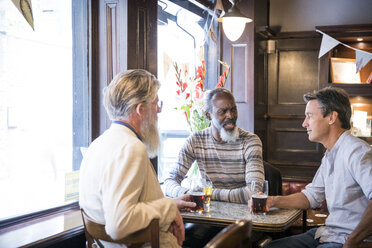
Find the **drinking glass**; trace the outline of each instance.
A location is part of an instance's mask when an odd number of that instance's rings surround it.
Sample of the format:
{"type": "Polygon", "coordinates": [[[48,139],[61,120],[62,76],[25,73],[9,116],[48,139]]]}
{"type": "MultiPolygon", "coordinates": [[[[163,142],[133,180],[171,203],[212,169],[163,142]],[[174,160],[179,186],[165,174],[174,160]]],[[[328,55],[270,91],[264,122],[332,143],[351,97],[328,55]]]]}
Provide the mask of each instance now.
{"type": "Polygon", "coordinates": [[[252,210],[253,214],[266,214],[267,211],[266,206],[267,199],[268,195],[268,182],[266,179],[263,183],[262,190],[261,187],[261,183],[254,181],[252,181],[251,186],[251,192],[252,210]]]}
{"type": "Polygon", "coordinates": [[[205,212],[209,212],[210,210],[210,203],[212,195],[213,189],[213,184],[209,177],[205,174],[204,179],[203,177],[204,185],[205,198],[204,203],[204,210],[205,212]]]}
{"type": "Polygon", "coordinates": [[[201,178],[192,178],[191,181],[190,189],[188,193],[191,197],[191,201],[196,203],[196,205],[195,207],[190,209],[191,212],[199,212],[199,213],[203,212],[204,208],[205,190],[204,192],[205,185],[204,180],[201,178]]]}

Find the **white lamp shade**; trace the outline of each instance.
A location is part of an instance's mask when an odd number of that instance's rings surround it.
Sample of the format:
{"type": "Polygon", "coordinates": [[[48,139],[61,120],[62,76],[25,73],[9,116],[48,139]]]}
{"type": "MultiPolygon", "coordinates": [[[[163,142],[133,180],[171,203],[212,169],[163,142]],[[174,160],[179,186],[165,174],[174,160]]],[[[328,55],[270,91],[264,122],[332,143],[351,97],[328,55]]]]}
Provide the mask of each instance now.
{"type": "Polygon", "coordinates": [[[245,24],[252,21],[251,19],[242,17],[226,17],[222,18],[222,26],[225,34],[230,41],[236,41],[242,34],[245,28],[245,24]]]}

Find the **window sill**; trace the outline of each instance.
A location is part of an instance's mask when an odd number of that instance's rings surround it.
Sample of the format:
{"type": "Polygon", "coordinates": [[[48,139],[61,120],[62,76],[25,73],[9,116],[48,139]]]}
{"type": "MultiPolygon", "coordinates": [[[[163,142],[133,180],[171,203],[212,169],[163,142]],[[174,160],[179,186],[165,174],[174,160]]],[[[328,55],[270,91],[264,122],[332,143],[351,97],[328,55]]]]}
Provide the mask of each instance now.
{"type": "Polygon", "coordinates": [[[41,244],[45,245],[48,243],[52,244],[84,233],[83,223],[81,216],[80,209],[74,209],[61,212],[44,217],[14,225],[0,230],[0,247],[28,247],[37,246],[41,244]]]}

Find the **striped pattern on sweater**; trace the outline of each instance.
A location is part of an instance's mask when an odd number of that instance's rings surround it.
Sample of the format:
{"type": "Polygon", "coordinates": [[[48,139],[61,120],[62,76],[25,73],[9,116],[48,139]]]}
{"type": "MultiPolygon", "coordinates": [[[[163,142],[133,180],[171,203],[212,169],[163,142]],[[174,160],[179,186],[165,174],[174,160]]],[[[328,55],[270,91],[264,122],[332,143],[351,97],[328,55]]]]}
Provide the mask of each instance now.
{"type": "Polygon", "coordinates": [[[213,200],[241,203],[246,203],[250,196],[250,185],[252,181],[257,181],[261,183],[264,181],[264,172],[262,156],[262,144],[258,136],[254,134],[239,128],[239,138],[234,142],[229,143],[223,142],[218,142],[213,138],[211,126],[209,128],[196,132],[189,137],[186,141],[178,156],[178,162],[174,164],[169,169],[164,183],[166,196],[177,197],[185,193],[187,189],[180,186],[181,182],[194,161],[196,160],[201,171],[207,173],[213,183],[213,200]]]}

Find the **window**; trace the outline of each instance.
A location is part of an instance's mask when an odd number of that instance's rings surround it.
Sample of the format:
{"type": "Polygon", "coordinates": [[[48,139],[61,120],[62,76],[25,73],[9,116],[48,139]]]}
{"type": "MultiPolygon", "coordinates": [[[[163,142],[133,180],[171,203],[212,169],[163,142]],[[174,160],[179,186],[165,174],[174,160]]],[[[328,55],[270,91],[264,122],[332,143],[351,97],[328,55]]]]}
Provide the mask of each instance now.
{"type": "Polygon", "coordinates": [[[208,88],[208,82],[213,88],[217,81],[217,45],[208,34],[212,23],[214,30],[218,31],[216,21],[213,21],[213,13],[186,1],[172,1],[162,0],[158,2],[158,77],[161,83],[161,87],[159,91],[159,97],[164,103],[162,111],[159,115],[159,124],[162,146],[161,152],[158,158],[158,176],[161,183],[164,179],[164,174],[169,164],[173,163],[177,160],[178,153],[189,133],[185,118],[180,111],[174,110],[177,105],[176,94],[177,87],[176,83],[175,70],[172,63],[176,62],[184,70],[188,70],[190,76],[194,77],[197,66],[201,65],[201,61],[205,60],[207,65],[206,82],[206,88],[208,88]]]}
{"type": "Polygon", "coordinates": [[[89,141],[82,136],[77,138],[73,136],[78,121],[80,126],[87,126],[87,121],[75,116],[85,116],[86,111],[82,108],[76,108],[73,97],[80,96],[83,90],[81,85],[78,89],[73,83],[73,55],[72,2],[55,0],[32,0],[32,8],[35,31],[30,26],[12,1],[0,0],[0,155],[0,193],[2,197],[0,220],[5,220],[10,218],[64,205],[75,201],[73,195],[66,195],[66,177],[79,167],[81,158],[74,156],[75,147],[78,143],[82,146],[89,141]]]}

